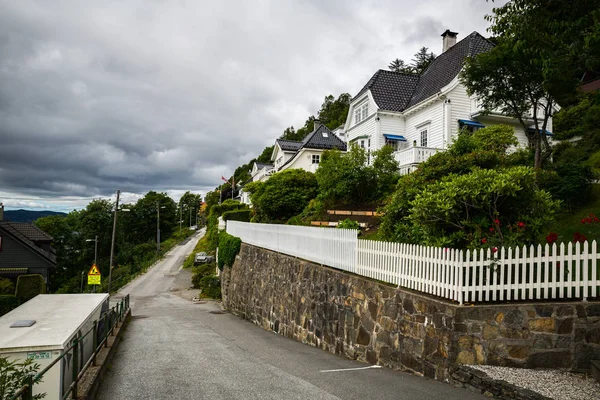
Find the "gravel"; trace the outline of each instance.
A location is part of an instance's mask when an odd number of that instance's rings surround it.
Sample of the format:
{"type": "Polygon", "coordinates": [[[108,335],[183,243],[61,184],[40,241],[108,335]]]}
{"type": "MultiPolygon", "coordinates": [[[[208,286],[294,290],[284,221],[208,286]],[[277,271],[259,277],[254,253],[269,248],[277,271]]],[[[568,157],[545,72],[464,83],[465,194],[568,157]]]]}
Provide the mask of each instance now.
{"type": "Polygon", "coordinates": [[[588,375],[578,374],[557,370],[525,369],[479,365],[470,365],[470,367],[484,372],[491,378],[498,380],[503,380],[516,386],[528,389],[550,398],[557,400],[585,400],[600,399],[600,384],[588,375]]]}

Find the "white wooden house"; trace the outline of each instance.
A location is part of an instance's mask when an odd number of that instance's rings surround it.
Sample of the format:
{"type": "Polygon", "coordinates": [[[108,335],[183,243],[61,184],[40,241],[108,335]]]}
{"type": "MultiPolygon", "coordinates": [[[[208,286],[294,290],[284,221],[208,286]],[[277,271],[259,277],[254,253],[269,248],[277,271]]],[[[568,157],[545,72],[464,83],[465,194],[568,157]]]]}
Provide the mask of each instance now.
{"type": "Polygon", "coordinates": [[[302,169],[314,173],[318,167],[323,152],[326,150],[336,149],[345,152],[348,145],[339,137],[341,131],[339,128],[335,130],[336,134],[323,125],[318,120],[314,120],[314,130],[301,141],[295,141],[280,139],[276,140],[271,159],[273,163],[276,172],[282,171],[288,169],[302,169]]]}
{"type": "MultiPolygon", "coordinates": [[[[473,130],[489,125],[502,123],[512,126],[521,145],[527,145],[527,139],[523,129],[516,119],[495,112],[484,116],[475,98],[469,97],[464,86],[459,82],[459,74],[467,57],[471,57],[490,50],[494,45],[475,31],[457,43],[457,33],[448,30],[443,33],[443,51],[421,75],[414,75],[382,70],[376,72],[357,95],[352,100],[344,129],[346,139],[349,144],[354,143],[366,149],[371,160],[371,153],[387,144],[396,148],[395,157],[403,174],[409,172],[436,152],[446,150],[463,126],[473,130]]],[[[550,120],[548,130],[552,129],[550,120]]]]}

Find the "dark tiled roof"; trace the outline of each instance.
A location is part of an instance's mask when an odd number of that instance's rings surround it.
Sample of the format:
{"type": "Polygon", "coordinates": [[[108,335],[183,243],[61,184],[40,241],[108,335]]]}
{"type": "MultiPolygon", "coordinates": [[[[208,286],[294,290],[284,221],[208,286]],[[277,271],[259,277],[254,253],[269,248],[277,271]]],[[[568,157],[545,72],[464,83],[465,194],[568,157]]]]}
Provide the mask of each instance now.
{"type": "Polygon", "coordinates": [[[373,98],[378,107],[383,110],[396,111],[403,111],[410,100],[419,79],[418,75],[407,74],[384,70],[378,70],[358,94],[354,98],[358,97],[368,90],[371,90],[373,98]]]}
{"type": "Polygon", "coordinates": [[[257,169],[259,170],[266,167],[267,168],[273,168],[273,164],[263,163],[259,162],[255,162],[256,166],[257,164],[257,169]]]}
{"type": "Polygon", "coordinates": [[[402,111],[422,101],[435,94],[454,79],[463,67],[465,59],[490,50],[494,45],[478,33],[473,32],[445,52],[435,58],[426,70],[420,75],[405,74],[384,70],[377,71],[365,86],[354,98],[358,97],[369,89],[375,102],[380,109],[390,111],[402,111]]]}
{"type": "Polygon", "coordinates": [[[0,229],[5,231],[14,238],[29,247],[52,264],[56,264],[56,256],[52,253],[38,246],[36,243],[52,241],[54,239],[33,225],[32,224],[11,222],[7,221],[0,221],[0,229]]]}
{"type": "Polygon", "coordinates": [[[410,107],[422,101],[435,94],[454,79],[461,70],[467,57],[472,57],[490,50],[495,46],[477,32],[473,32],[446,51],[437,57],[421,75],[413,95],[406,108],[410,107]]]}
{"type": "Polygon", "coordinates": [[[302,142],[295,141],[284,139],[278,139],[277,138],[276,143],[278,143],[282,150],[287,151],[296,151],[300,149],[302,145],[302,142]]]}
{"type": "Polygon", "coordinates": [[[346,150],[346,143],[340,139],[328,129],[325,125],[321,125],[317,130],[308,135],[303,139],[301,148],[326,149],[338,149],[344,151],[346,150]]]}

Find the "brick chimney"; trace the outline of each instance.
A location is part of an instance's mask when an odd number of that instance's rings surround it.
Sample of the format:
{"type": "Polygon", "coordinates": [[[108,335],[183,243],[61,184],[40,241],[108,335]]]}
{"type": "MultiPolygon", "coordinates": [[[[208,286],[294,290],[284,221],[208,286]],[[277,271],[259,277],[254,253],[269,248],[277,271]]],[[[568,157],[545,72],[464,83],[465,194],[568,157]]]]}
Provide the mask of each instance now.
{"type": "Polygon", "coordinates": [[[457,32],[453,32],[448,29],[441,35],[443,38],[443,47],[442,52],[445,52],[450,48],[456,44],[457,40],[457,32]]]}
{"type": "Polygon", "coordinates": [[[314,121],[314,127],[313,132],[317,131],[320,127],[322,125],[320,121],[316,119],[314,121]]]}

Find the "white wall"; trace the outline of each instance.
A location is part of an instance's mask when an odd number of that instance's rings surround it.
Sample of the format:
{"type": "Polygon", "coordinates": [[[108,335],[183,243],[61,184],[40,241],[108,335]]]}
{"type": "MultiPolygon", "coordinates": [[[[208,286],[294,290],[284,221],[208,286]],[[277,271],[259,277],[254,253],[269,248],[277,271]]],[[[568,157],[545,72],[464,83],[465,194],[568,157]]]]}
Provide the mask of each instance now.
{"type": "Polygon", "coordinates": [[[357,137],[365,135],[370,136],[374,136],[376,130],[375,115],[371,115],[368,119],[363,121],[357,125],[352,127],[348,130],[346,134],[348,143],[349,143],[357,137]]]}
{"type": "Polygon", "coordinates": [[[451,109],[450,116],[450,130],[452,139],[457,137],[459,130],[459,126],[458,119],[472,120],[471,116],[473,112],[472,108],[474,101],[467,95],[466,90],[462,84],[458,84],[447,96],[451,101],[450,105],[451,109]]]}
{"type": "Polygon", "coordinates": [[[427,147],[434,148],[443,148],[443,101],[439,100],[430,105],[411,114],[406,117],[406,125],[405,136],[409,144],[412,144],[415,139],[417,142],[417,146],[420,146],[420,132],[421,124],[429,120],[428,143],[427,147]]]}
{"type": "Polygon", "coordinates": [[[312,164],[312,155],[321,155],[322,157],[323,150],[313,149],[302,149],[293,160],[281,170],[294,169],[302,169],[311,172],[315,172],[318,167],[318,164],[312,164]]]}

